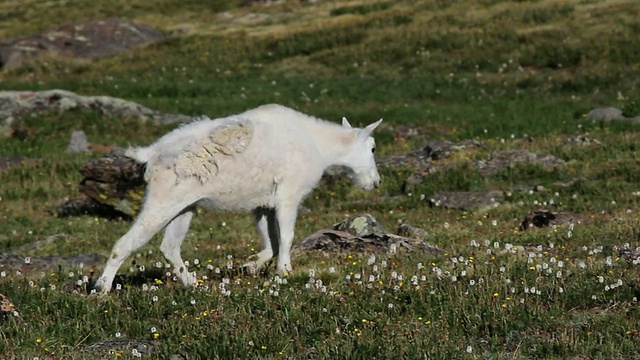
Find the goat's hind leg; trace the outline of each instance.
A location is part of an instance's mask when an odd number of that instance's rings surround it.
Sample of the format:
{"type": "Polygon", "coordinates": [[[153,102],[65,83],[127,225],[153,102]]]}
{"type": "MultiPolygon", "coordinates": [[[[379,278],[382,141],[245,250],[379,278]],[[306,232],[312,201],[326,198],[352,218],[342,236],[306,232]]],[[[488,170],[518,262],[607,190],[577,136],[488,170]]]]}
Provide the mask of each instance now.
{"type": "Polygon", "coordinates": [[[170,216],[155,216],[147,216],[148,212],[143,211],[128,232],[117,241],[113,248],[104,270],[100,278],[96,281],[95,288],[104,293],[110,292],[113,281],[118,270],[127,258],[135,251],[149,242],[151,238],[165,226],[170,216]]]}
{"type": "Polygon", "coordinates": [[[110,291],[115,276],[118,270],[127,258],[134,252],[149,242],[153,236],[161,230],[177,215],[186,208],[193,204],[197,198],[178,198],[178,195],[186,193],[178,189],[172,189],[173,196],[168,196],[148,188],[145,202],[139,215],[129,231],[116,242],[102,274],[95,284],[95,288],[99,289],[102,293],[106,293],[110,291]]]}
{"type": "Polygon", "coordinates": [[[193,214],[193,209],[189,208],[177,216],[166,226],[163,240],[160,246],[160,249],[164,256],[174,267],[173,272],[181,281],[185,287],[195,286],[197,282],[195,274],[189,272],[181,256],[181,249],[183,241],[188,231],[193,214]]]}
{"type": "Polygon", "coordinates": [[[257,259],[242,265],[255,271],[263,267],[267,261],[268,261],[278,254],[279,246],[279,240],[280,236],[276,216],[275,209],[271,208],[261,207],[255,209],[253,212],[256,223],[256,229],[261,241],[262,250],[258,253],[250,257],[257,259]]]}

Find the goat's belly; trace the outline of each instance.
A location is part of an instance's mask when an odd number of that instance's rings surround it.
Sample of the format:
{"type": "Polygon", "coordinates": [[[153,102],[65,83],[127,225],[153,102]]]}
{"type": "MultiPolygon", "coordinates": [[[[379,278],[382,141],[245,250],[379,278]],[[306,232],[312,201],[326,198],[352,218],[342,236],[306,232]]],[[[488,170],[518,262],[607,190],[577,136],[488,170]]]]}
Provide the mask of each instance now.
{"type": "Polygon", "coordinates": [[[213,210],[251,210],[263,206],[273,207],[277,189],[276,175],[278,170],[274,170],[268,159],[264,159],[263,155],[254,153],[249,150],[234,157],[226,158],[218,163],[219,170],[218,174],[202,186],[206,193],[196,205],[213,210]]]}
{"type": "Polygon", "coordinates": [[[220,194],[220,195],[203,198],[196,203],[197,206],[207,209],[214,210],[230,211],[243,210],[252,210],[258,207],[266,206],[269,207],[274,207],[274,200],[272,194],[261,196],[237,196],[234,194],[220,194]]]}

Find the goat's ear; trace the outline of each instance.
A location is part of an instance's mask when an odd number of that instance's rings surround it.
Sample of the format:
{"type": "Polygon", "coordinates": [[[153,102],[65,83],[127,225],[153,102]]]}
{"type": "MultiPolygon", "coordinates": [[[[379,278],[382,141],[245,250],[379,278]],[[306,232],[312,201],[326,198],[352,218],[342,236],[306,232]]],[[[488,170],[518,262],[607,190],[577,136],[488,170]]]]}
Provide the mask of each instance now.
{"type": "Polygon", "coordinates": [[[350,128],[352,127],[346,118],[347,117],[343,117],[342,120],[342,126],[346,128],[350,128]]]}
{"type": "Polygon", "coordinates": [[[370,136],[375,129],[379,126],[382,121],[382,119],[379,120],[373,123],[362,129],[360,133],[362,137],[363,136],[367,136],[366,137],[370,136]]]}

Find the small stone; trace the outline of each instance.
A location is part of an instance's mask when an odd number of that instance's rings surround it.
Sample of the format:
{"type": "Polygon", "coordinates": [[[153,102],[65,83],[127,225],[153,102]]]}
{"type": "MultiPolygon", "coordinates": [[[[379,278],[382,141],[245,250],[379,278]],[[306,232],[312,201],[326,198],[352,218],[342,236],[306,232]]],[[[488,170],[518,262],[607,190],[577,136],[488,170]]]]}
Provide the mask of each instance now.
{"type": "Polygon", "coordinates": [[[73,131],[71,137],[69,145],[66,151],[73,153],[78,153],[85,152],[89,151],[87,139],[86,134],[82,131],[73,131]]]}

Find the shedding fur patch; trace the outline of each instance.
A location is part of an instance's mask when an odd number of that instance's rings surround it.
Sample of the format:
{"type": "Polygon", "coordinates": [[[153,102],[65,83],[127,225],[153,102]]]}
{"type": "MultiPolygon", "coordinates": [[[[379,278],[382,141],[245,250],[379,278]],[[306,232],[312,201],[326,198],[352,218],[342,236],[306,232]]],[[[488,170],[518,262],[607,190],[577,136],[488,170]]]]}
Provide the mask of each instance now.
{"type": "Polygon", "coordinates": [[[177,157],[174,164],[174,168],[176,175],[180,178],[196,177],[203,183],[207,181],[212,177],[218,174],[219,167],[218,163],[221,157],[226,156],[231,157],[246,150],[253,136],[254,129],[252,124],[248,121],[244,120],[237,121],[239,122],[222,125],[216,128],[212,131],[204,142],[194,144],[188,148],[177,157]]]}

